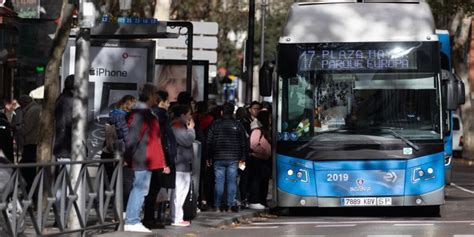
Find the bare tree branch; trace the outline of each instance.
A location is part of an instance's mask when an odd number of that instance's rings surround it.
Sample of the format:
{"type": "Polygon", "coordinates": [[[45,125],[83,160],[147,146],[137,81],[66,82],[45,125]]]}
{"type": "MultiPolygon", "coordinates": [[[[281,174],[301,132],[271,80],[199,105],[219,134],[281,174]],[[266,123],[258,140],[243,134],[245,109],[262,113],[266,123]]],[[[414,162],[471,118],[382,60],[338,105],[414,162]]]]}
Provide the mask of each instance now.
{"type": "Polygon", "coordinates": [[[52,51],[50,57],[50,59],[46,67],[44,87],[44,100],[41,119],[40,118],[39,133],[39,142],[37,152],[38,161],[43,162],[47,162],[51,160],[52,156],[52,147],[54,135],[54,113],[55,103],[59,93],[59,74],[60,64],[70,33],[72,22],[72,13],[74,6],[68,2],[70,0],[63,0],[63,2],[60,19],[53,41],[52,51]]]}

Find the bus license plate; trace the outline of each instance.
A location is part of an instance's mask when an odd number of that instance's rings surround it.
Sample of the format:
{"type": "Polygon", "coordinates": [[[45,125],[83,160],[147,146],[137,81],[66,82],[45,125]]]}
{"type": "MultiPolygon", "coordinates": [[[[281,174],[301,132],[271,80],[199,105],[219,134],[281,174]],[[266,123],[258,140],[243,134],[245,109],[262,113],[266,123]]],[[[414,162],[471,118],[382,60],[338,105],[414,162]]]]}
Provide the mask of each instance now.
{"type": "Polygon", "coordinates": [[[342,205],[345,206],[388,206],[392,205],[392,198],[390,197],[367,197],[363,198],[342,198],[342,205]]]}

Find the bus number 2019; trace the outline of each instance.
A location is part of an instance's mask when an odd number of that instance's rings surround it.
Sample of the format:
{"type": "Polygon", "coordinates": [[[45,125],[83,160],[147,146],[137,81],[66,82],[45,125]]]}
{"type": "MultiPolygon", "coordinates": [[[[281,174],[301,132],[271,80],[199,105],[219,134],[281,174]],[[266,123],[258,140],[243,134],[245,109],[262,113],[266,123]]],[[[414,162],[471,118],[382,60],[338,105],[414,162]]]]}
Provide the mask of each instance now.
{"type": "Polygon", "coordinates": [[[342,174],[327,174],[327,181],[330,182],[347,181],[349,180],[349,175],[346,173],[342,174]]]}

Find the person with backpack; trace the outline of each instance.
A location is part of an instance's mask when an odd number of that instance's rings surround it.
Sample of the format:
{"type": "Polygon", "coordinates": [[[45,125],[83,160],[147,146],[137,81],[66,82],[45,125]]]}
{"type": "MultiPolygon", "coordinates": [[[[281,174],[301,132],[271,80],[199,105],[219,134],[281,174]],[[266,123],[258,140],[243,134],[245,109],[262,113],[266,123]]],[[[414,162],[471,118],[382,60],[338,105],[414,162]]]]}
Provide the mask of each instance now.
{"type": "Polygon", "coordinates": [[[152,112],[151,108],[155,106],[157,101],[156,96],[157,88],[152,84],[145,84],[141,89],[139,95],[139,101],[128,117],[129,131],[125,138],[125,152],[124,156],[126,160],[131,166],[134,171],[134,179],[127,205],[124,229],[125,231],[142,232],[152,232],[141,223],[140,214],[145,197],[148,193],[153,170],[159,170],[165,173],[169,173],[169,168],[166,162],[164,152],[162,147],[160,126],[157,116],[152,112]]]}
{"type": "Polygon", "coordinates": [[[110,111],[109,116],[109,124],[114,126],[116,133],[118,141],[118,147],[119,151],[123,152],[125,148],[125,137],[127,136],[129,129],[127,122],[127,115],[131,112],[137,101],[135,97],[131,95],[125,95],[117,102],[114,109],[110,111]]]}
{"type": "Polygon", "coordinates": [[[208,152],[214,167],[215,180],[214,211],[221,209],[221,203],[224,191],[224,183],[226,184],[227,192],[225,206],[222,210],[227,212],[229,207],[232,212],[238,212],[239,208],[236,204],[237,182],[237,172],[239,164],[244,163],[248,155],[248,140],[245,129],[240,122],[233,118],[234,110],[234,105],[227,102],[223,105],[222,118],[215,121],[208,130],[207,142],[208,152]]]}
{"type": "MultiPolygon", "coordinates": [[[[125,150],[125,137],[127,136],[129,129],[127,122],[127,117],[130,112],[136,103],[136,98],[131,95],[125,95],[117,102],[114,109],[109,112],[109,120],[105,126],[105,136],[104,147],[102,150],[101,159],[113,159],[116,150],[123,154],[125,150]]],[[[133,176],[133,171],[130,167],[130,165],[125,162],[123,168],[123,208],[126,210],[129,195],[132,188],[133,176]]],[[[108,178],[111,179],[114,169],[113,164],[105,164],[105,170],[108,178]]]]}
{"type": "Polygon", "coordinates": [[[249,208],[259,210],[265,209],[268,190],[269,180],[271,176],[271,133],[271,112],[263,110],[258,113],[257,119],[253,121],[251,125],[250,144],[250,155],[247,164],[249,191],[249,208]]]}
{"type": "Polygon", "coordinates": [[[191,184],[191,167],[194,156],[193,144],[196,137],[194,128],[195,124],[192,118],[191,107],[184,105],[177,105],[172,108],[173,119],[172,123],[172,127],[177,143],[177,154],[175,162],[176,170],[176,177],[175,188],[172,192],[171,197],[171,209],[172,225],[177,226],[189,226],[191,222],[183,220],[184,213],[183,208],[184,203],[191,184]]]}

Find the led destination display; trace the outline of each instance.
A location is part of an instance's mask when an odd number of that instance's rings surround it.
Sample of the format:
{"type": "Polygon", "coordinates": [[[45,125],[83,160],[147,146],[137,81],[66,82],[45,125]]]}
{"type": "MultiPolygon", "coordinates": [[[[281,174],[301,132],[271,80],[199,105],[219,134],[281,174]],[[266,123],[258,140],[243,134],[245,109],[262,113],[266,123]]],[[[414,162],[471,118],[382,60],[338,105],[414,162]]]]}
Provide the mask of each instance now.
{"type": "Polygon", "coordinates": [[[417,63],[416,54],[412,49],[400,48],[393,48],[391,49],[327,49],[305,50],[300,55],[300,69],[305,71],[310,70],[324,70],[347,71],[360,71],[387,70],[404,70],[417,69],[417,63]]]}

